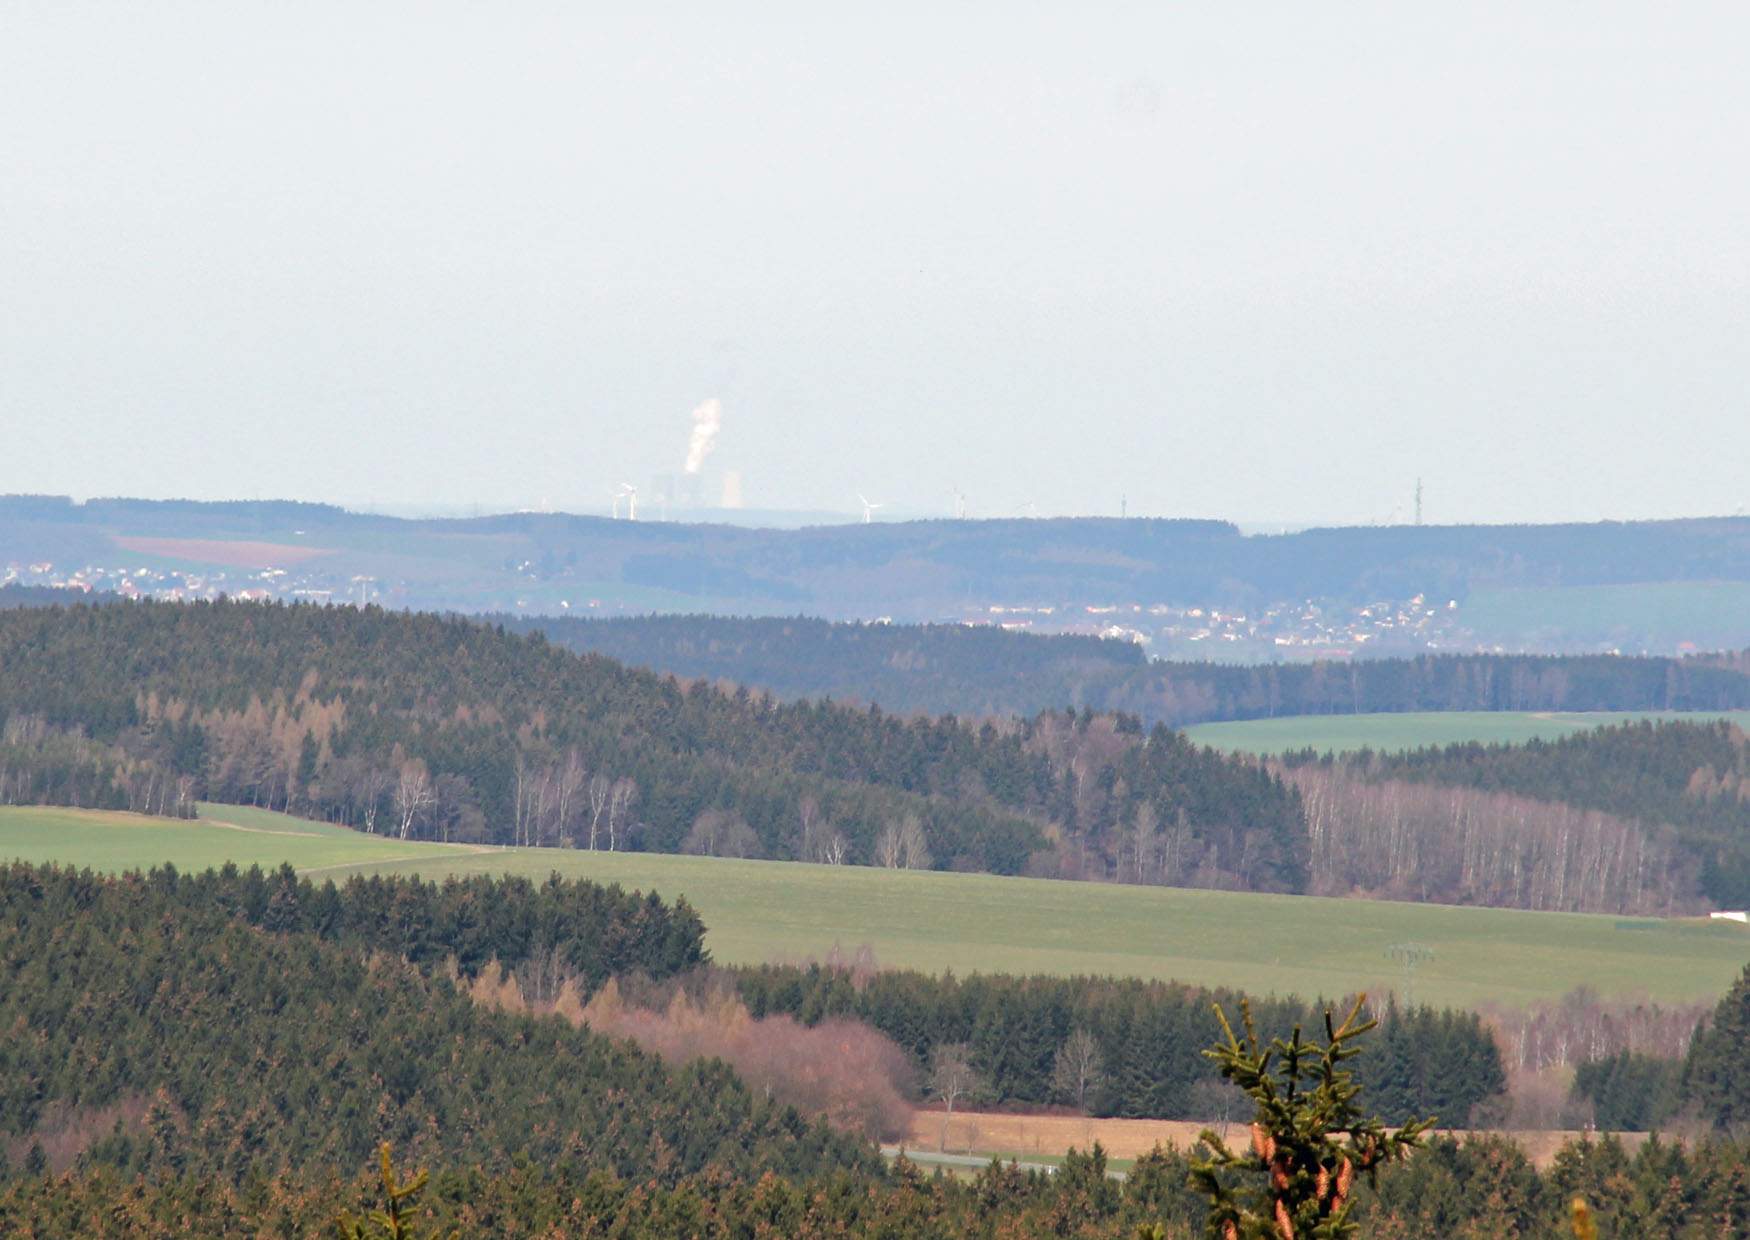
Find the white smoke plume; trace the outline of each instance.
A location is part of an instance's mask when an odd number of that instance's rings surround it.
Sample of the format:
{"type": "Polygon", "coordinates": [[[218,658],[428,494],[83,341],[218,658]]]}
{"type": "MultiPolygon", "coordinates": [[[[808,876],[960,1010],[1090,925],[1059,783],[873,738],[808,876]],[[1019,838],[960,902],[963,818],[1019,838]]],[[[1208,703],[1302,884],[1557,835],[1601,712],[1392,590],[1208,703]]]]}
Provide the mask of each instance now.
{"type": "Polygon", "coordinates": [[[691,414],[693,423],[684,472],[695,475],[700,471],[705,459],[714,448],[716,438],[721,428],[721,406],[718,398],[709,398],[696,407],[691,414]]]}

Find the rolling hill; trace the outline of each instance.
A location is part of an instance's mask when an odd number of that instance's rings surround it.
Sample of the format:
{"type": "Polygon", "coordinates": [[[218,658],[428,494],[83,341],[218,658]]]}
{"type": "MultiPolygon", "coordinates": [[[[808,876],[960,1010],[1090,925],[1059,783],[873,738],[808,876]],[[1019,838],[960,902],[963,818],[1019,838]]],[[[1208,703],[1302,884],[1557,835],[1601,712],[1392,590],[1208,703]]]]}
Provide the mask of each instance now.
{"type": "Polygon", "coordinates": [[[1498,598],[1487,639],[1535,649],[1566,640],[1549,618],[1584,614],[1589,632],[1634,649],[1638,634],[1665,651],[1684,639],[1711,646],[1750,646],[1750,620],[1714,605],[1720,585],[1750,583],[1750,518],[1545,526],[1360,527],[1250,536],[1221,521],[1073,519],[903,522],[772,530],[528,513],[463,519],[398,519],[300,503],[92,500],[78,505],[63,497],[0,497],[0,561],[224,572],[225,588],[301,589],[352,598],[362,577],[381,602],[415,608],[555,613],[569,608],[910,620],[954,619],[992,604],[1063,608],[1095,604],[1173,604],[1243,608],[1316,599],[1351,602],[1419,595],[1464,601],[1477,591],[1536,591],[1498,598]],[[1666,592],[1649,619],[1639,592],[1569,596],[1564,591],[1656,586],[1666,592]],[[1671,627],[1676,601],[1702,608],[1706,632],[1671,627]],[[290,574],[285,581],[260,575],[276,568],[290,574]]]}
{"type": "Polygon", "coordinates": [[[193,871],[223,864],[291,864],[315,876],[384,873],[422,875],[512,873],[539,880],[554,872],[687,898],[708,926],[706,945],[716,960],[732,964],[849,956],[866,946],[881,965],[930,971],[1095,974],[1176,980],[1264,993],[1336,996],[1359,989],[1402,988],[1403,972],[1385,953],[1392,944],[1413,940],[1435,951],[1414,977],[1417,1001],[1466,1006],[1554,1000],[1582,985],[1609,997],[1647,996],[1662,1002],[1688,1002],[1719,994],[1750,959],[1750,932],[1733,925],[1161,888],[690,857],[535,849],[474,850],[413,841],[380,841],[279,815],[239,815],[230,807],[211,806],[195,824],[61,809],[0,808],[0,858],[87,866],[110,872],[168,862],[193,871]]]}

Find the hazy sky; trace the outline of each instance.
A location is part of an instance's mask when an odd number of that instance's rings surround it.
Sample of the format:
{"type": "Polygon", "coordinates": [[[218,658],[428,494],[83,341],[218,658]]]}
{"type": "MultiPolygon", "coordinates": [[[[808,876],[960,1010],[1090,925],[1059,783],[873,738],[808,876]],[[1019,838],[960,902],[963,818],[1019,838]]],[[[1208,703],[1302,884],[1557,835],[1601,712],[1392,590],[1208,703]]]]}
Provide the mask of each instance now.
{"type": "Polygon", "coordinates": [[[718,397],[723,426],[705,471],[739,470],[749,505],[854,508],[859,489],[896,511],[946,512],[959,485],[973,514],[1129,512],[1294,522],[1405,519],[1420,473],[1430,520],[1540,520],[1728,513],[1750,503],[1750,13],[1745,4],[997,4],[221,3],[0,0],[0,490],[200,497],[278,496],[386,505],[601,508],[614,485],[682,467],[694,406],[718,397]]]}

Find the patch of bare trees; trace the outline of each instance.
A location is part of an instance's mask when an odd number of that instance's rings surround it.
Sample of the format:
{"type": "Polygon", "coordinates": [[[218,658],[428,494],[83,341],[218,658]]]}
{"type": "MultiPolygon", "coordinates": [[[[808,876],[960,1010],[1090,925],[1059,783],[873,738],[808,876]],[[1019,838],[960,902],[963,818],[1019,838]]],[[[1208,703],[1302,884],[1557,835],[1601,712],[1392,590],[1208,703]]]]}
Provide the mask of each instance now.
{"type": "Polygon", "coordinates": [[[1118,832],[1114,876],[1118,881],[1141,884],[1222,886],[1209,849],[1200,847],[1182,809],[1169,818],[1161,814],[1153,804],[1145,801],[1136,804],[1129,821],[1118,832]]]}
{"type": "Polygon", "coordinates": [[[932,864],[922,823],[917,815],[909,813],[896,820],[890,820],[883,825],[875,840],[874,853],[876,864],[886,868],[909,869],[927,869],[932,864]]]}
{"type": "Polygon", "coordinates": [[[1541,1072],[1629,1052],[1677,1060],[1686,1055],[1698,1023],[1715,1009],[1712,1001],[1668,1006],[1644,1000],[1603,999],[1588,989],[1579,989],[1557,1000],[1521,1006],[1488,1005],[1481,1012],[1498,1046],[1504,1067],[1510,1072],[1541,1072]]]}
{"type": "Polygon", "coordinates": [[[575,980],[547,953],[537,953],[511,978],[497,968],[486,968],[467,989],[476,1002],[523,1011],[554,1012],[607,1036],[630,1039],[674,1066],[699,1058],[717,1058],[729,1063],[752,1091],[868,1140],[896,1140],[909,1132],[912,1108],[906,1100],[914,1077],[910,1060],[894,1042],[859,1021],[832,1017],[807,1027],[786,1014],[754,1019],[730,986],[703,979],[689,985],[662,985],[645,994],[611,979],[584,1004],[575,980]]]}
{"type": "Polygon", "coordinates": [[[193,781],[178,775],[154,754],[140,732],[125,733],[115,744],[92,740],[78,728],[59,728],[32,714],[10,714],[0,724],[0,804],[52,804],[92,808],[123,809],[142,814],[188,817],[194,815],[193,781]]]}
{"type": "Polygon", "coordinates": [[[1544,910],[1666,915],[1698,908],[1692,864],[1677,851],[1672,832],[1651,829],[1604,813],[1508,794],[1401,781],[1371,781],[1337,770],[1308,767],[1282,773],[1302,793],[1310,844],[1310,890],[1317,895],[1353,895],[1544,910]]]}
{"type": "Polygon", "coordinates": [[[558,757],[546,757],[519,751],[516,757],[514,771],[512,840],[514,845],[522,847],[571,845],[575,842],[579,828],[589,821],[588,779],[581,753],[574,747],[558,757]]]}
{"type": "Polygon", "coordinates": [[[810,795],[804,795],[798,803],[798,831],[795,843],[796,859],[819,864],[842,865],[848,861],[850,847],[848,839],[825,815],[818,800],[810,795]]]}
{"type": "Polygon", "coordinates": [[[720,857],[745,858],[756,856],[759,849],[759,840],[752,828],[740,815],[729,811],[712,808],[699,813],[683,844],[683,851],[689,854],[720,857]]]}

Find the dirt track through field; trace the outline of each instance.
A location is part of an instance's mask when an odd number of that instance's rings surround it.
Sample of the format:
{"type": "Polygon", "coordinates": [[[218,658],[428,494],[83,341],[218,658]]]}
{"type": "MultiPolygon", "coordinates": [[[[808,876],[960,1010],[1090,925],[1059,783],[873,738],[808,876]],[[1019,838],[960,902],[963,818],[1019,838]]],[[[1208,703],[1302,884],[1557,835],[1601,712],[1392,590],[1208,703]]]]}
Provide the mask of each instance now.
{"type": "MultiPolygon", "coordinates": [[[[405,856],[376,858],[367,860],[339,863],[300,869],[296,873],[306,876],[323,873],[418,861],[430,861],[430,854],[415,854],[405,856]]],[[[482,855],[504,850],[495,846],[463,844],[447,844],[438,846],[451,849],[461,854],[482,855]]]]}
{"type": "MultiPolygon", "coordinates": [[[[906,1145],[921,1150],[945,1149],[956,1154],[1000,1154],[1024,1159],[1030,1156],[1060,1156],[1072,1147],[1086,1151],[1097,1139],[1111,1158],[1133,1159],[1149,1152],[1157,1144],[1185,1149],[1196,1142],[1204,1127],[1213,1127],[1217,1135],[1230,1142],[1245,1134],[1243,1124],[1211,1125],[1188,1121],[1121,1119],[1096,1119],[1071,1115],[1034,1115],[982,1112],[957,1112],[944,1130],[944,1114],[938,1110],[915,1111],[906,1145]]],[[[1547,1169],[1562,1145],[1585,1135],[1576,1131],[1501,1132],[1519,1144],[1537,1167],[1547,1169]]],[[[1631,1155],[1645,1140],[1647,1133],[1618,1134],[1620,1140],[1631,1155]]]]}
{"type": "Polygon", "coordinates": [[[254,834],[311,838],[324,838],[322,834],[317,832],[278,830],[260,827],[252,827],[236,823],[210,818],[200,818],[195,821],[215,827],[254,834]]]}

